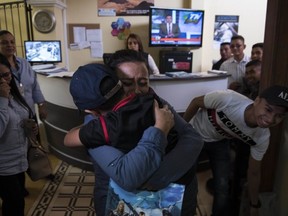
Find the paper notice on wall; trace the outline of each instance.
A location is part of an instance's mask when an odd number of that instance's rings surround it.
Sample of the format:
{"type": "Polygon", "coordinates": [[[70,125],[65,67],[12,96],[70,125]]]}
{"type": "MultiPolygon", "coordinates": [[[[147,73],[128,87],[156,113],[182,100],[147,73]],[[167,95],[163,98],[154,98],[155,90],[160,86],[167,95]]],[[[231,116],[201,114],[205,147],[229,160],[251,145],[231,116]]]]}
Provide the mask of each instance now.
{"type": "Polygon", "coordinates": [[[86,32],[87,41],[103,42],[102,41],[102,30],[100,29],[87,29],[86,32]]]}
{"type": "Polygon", "coordinates": [[[73,27],[74,43],[78,43],[84,41],[86,41],[86,28],[84,27],[73,27]]]}
{"type": "Polygon", "coordinates": [[[238,35],[239,21],[239,16],[237,15],[215,15],[214,34],[214,41],[213,46],[215,49],[219,49],[220,48],[220,44],[224,42],[228,42],[230,43],[232,37],[238,35]]]}
{"type": "Polygon", "coordinates": [[[103,44],[102,42],[92,41],[94,42],[90,42],[91,48],[91,57],[94,58],[102,58],[103,54],[103,44]]]}

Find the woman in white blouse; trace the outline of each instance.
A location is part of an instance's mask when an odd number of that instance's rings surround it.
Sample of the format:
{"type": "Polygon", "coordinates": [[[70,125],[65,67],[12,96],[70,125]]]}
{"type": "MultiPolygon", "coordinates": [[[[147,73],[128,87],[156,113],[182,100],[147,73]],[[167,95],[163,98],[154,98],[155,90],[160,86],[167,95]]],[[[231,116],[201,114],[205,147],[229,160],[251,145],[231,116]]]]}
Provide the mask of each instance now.
{"type": "Polygon", "coordinates": [[[128,37],[126,41],[126,48],[129,49],[130,49],[143,53],[143,55],[146,59],[149,67],[149,73],[155,75],[155,74],[159,74],[159,70],[152,56],[144,51],[141,39],[140,38],[137,34],[131,33],[128,37]]]}

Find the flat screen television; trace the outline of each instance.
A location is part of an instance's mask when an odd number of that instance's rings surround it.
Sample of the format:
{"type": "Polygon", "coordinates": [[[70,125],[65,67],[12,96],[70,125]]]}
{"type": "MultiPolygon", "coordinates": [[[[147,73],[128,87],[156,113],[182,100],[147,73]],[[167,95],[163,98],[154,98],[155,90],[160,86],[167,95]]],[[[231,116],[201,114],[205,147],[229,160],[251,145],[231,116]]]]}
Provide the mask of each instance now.
{"type": "Polygon", "coordinates": [[[27,61],[33,64],[35,63],[44,64],[49,63],[51,64],[58,63],[62,62],[62,58],[61,41],[57,40],[36,40],[34,41],[24,41],[25,59],[26,57],[27,61]]]}
{"type": "Polygon", "coordinates": [[[182,9],[161,8],[155,7],[150,7],[149,16],[149,46],[152,47],[201,47],[202,45],[203,34],[204,14],[204,10],[182,9]],[[172,30],[168,26],[166,22],[166,17],[169,16],[173,23],[172,30]],[[173,34],[173,32],[176,29],[178,24],[178,28],[177,33],[173,34]],[[167,35],[169,30],[172,34],[167,35]]]}

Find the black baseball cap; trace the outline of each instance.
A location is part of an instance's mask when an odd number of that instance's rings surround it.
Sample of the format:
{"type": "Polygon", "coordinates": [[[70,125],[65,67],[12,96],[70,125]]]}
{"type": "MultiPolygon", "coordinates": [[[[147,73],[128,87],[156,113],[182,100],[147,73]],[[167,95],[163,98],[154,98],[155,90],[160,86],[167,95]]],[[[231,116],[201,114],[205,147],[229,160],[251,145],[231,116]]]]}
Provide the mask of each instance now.
{"type": "Polygon", "coordinates": [[[276,85],[269,87],[262,91],[259,97],[261,98],[265,98],[268,103],[272,105],[284,107],[287,109],[288,109],[288,88],[284,86],[276,85]]]}

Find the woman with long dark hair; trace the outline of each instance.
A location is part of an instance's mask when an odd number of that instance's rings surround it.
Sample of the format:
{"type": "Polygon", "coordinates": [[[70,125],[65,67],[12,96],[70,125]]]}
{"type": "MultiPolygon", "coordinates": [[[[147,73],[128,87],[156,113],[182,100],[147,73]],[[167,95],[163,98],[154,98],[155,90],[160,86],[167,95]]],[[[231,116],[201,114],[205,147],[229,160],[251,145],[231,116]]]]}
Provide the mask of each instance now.
{"type": "Polygon", "coordinates": [[[25,173],[28,168],[27,155],[28,145],[23,125],[24,121],[28,119],[32,112],[30,108],[21,95],[11,71],[11,67],[6,57],[0,54],[0,186],[0,197],[2,200],[2,215],[5,216],[24,216],[24,210],[25,204],[24,195],[25,173]]]}
{"type": "Polygon", "coordinates": [[[150,74],[159,74],[159,70],[153,58],[150,54],[145,52],[143,46],[141,39],[137,34],[132,33],[127,37],[126,44],[126,49],[134,50],[138,52],[142,53],[147,63],[147,64],[149,71],[150,74]]]}

